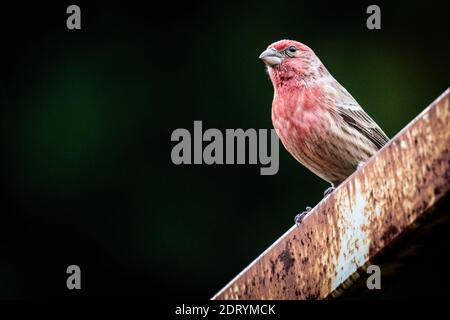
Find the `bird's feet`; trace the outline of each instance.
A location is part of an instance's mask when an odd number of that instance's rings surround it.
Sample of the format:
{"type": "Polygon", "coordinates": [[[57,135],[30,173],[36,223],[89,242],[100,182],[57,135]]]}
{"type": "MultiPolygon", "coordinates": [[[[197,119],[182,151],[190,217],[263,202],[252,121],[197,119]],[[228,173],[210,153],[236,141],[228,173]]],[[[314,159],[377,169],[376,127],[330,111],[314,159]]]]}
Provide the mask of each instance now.
{"type": "MultiPolygon", "coordinates": [[[[295,216],[295,223],[298,227],[300,225],[304,218],[312,209],[312,207],[309,207],[309,206],[304,209],[306,210],[300,213],[295,216]]],[[[334,185],[332,185],[332,186],[325,190],[324,193],[324,197],[325,197],[332,193],[335,189],[334,185]]]]}
{"type": "Polygon", "coordinates": [[[333,186],[328,188],[324,191],[324,197],[325,197],[332,193],[335,189],[335,187],[333,186]]]}
{"type": "Polygon", "coordinates": [[[295,216],[295,223],[298,227],[300,225],[303,219],[306,215],[307,214],[313,209],[309,206],[304,209],[306,210],[300,213],[295,216]]]}

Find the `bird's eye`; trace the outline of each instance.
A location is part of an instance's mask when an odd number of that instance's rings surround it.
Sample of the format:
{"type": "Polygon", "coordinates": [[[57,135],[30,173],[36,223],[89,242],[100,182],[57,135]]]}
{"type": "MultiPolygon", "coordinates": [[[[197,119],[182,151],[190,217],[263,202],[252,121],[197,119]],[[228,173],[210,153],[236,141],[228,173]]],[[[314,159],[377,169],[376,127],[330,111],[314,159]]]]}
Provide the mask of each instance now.
{"type": "Polygon", "coordinates": [[[293,57],[294,53],[298,50],[297,49],[295,46],[291,46],[285,50],[285,54],[291,57],[293,57]]]}

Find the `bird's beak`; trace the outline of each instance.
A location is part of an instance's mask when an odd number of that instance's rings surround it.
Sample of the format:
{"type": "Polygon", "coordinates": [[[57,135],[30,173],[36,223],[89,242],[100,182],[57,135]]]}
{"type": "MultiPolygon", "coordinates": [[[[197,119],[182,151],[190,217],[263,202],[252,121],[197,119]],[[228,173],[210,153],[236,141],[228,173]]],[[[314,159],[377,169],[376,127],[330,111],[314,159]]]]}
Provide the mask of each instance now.
{"type": "Polygon", "coordinates": [[[266,65],[271,66],[277,65],[281,63],[282,61],[283,56],[277,51],[271,48],[268,48],[268,49],[261,53],[261,54],[259,57],[266,65]]]}

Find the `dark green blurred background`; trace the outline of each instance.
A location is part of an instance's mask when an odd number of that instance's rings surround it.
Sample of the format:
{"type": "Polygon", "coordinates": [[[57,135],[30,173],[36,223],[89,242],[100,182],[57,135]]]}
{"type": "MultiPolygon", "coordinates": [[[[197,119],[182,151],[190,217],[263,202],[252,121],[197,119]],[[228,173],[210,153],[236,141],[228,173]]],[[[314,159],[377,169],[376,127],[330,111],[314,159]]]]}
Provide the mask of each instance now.
{"type": "Polygon", "coordinates": [[[295,214],[320,200],[327,184],[301,166],[280,146],[280,170],[276,176],[259,176],[259,165],[209,166],[174,166],[170,160],[172,130],[181,127],[192,130],[194,120],[202,120],[204,128],[271,128],[271,104],[273,89],[258,55],[270,43],[283,38],[298,39],[313,48],[335,78],[340,81],[387,133],[391,138],[449,86],[448,12],[442,3],[380,3],[383,29],[370,32],[366,27],[366,8],[370,3],[352,4],[297,1],[201,2],[157,4],[134,2],[60,2],[56,5],[37,0],[33,5],[1,5],[1,84],[0,88],[2,165],[1,180],[4,185],[0,229],[0,297],[114,297],[209,298],[293,224],[295,214]],[[66,290],[66,266],[77,263],[82,269],[82,290],[77,292],[66,290]],[[82,31],[66,30],[66,7],[74,3],[81,7],[82,31]]]}

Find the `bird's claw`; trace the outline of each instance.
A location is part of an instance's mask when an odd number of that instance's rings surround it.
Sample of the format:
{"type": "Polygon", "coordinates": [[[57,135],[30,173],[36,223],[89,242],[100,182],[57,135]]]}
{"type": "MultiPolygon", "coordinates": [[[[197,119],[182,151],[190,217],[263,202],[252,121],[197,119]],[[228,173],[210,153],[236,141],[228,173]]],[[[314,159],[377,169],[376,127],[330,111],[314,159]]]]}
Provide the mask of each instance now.
{"type": "MultiPolygon", "coordinates": [[[[295,224],[298,226],[300,225],[304,218],[312,209],[312,207],[309,207],[309,206],[304,209],[306,210],[296,215],[294,219],[295,220],[295,224]]],[[[335,189],[335,188],[336,187],[332,186],[327,189],[326,189],[324,193],[324,197],[325,197],[332,193],[335,189]]]]}
{"type": "Polygon", "coordinates": [[[324,197],[328,196],[330,194],[335,190],[335,186],[334,188],[333,186],[328,188],[324,191],[324,197]]]}
{"type": "Polygon", "coordinates": [[[309,206],[304,209],[306,210],[300,213],[295,216],[295,223],[298,227],[300,225],[303,220],[303,219],[306,215],[307,214],[313,209],[309,206]]]}

